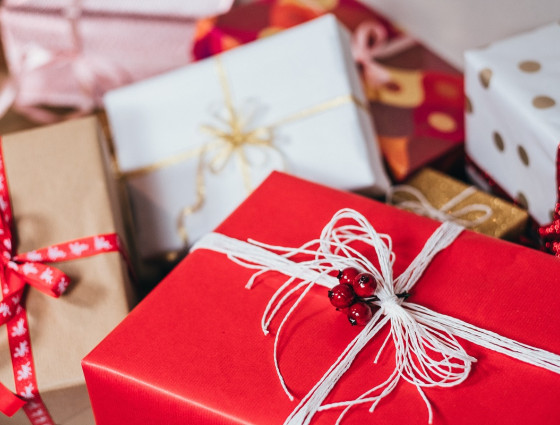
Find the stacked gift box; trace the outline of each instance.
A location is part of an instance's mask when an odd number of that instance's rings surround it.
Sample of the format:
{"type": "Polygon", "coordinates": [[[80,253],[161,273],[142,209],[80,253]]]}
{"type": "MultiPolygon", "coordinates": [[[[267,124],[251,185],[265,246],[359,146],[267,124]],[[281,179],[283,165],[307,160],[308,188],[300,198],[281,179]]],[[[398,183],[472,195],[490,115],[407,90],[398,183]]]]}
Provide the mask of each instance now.
{"type": "Polygon", "coordinates": [[[378,11],[358,0],[165,1],[9,0],[0,5],[0,27],[6,69],[0,93],[0,328],[0,424],[273,424],[558,423],[557,401],[560,396],[560,322],[554,313],[555,289],[560,274],[559,57],[560,26],[556,22],[468,46],[463,66],[452,53],[443,58],[445,40],[434,40],[433,16],[425,19],[425,33],[418,17],[380,3],[378,11]]]}

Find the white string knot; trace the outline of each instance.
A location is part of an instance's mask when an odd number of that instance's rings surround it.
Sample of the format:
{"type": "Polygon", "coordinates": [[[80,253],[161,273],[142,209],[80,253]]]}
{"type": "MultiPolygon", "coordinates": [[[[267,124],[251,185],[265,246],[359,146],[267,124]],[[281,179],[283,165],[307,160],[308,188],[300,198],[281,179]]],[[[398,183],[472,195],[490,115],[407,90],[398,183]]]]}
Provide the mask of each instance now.
{"type": "Polygon", "coordinates": [[[401,305],[404,300],[402,298],[398,298],[396,294],[393,294],[388,297],[384,298],[380,297],[379,303],[381,310],[383,314],[390,317],[394,317],[401,314],[404,310],[401,305]]]}
{"type": "Polygon", "coordinates": [[[370,412],[404,380],[414,385],[427,407],[429,424],[433,421],[432,407],[422,388],[435,387],[446,388],[461,384],[468,376],[475,358],[468,355],[456,338],[464,339],[486,348],[560,374],[560,356],[504,337],[454,318],[436,312],[407,300],[410,291],[436,255],[454,242],[464,228],[451,222],[445,222],[431,235],[420,252],[401,275],[395,278],[392,269],[395,259],[391,237],[378,233],[362,214],[350,209],[343,209],[336,213],[323,230],[319,238],[308,242],[297,248],[275,246],[251,240],[244,242],[220,234],[212,233],[201,239],[192,249],[203,248],[226,254],[231,261],[255,271],[246,286],[251,288],[258,278],[271,271],[279,272],[289,277],[272,297],[265,309],[261,323],[264,334],[269,333],[269,326],[282,307],[295,299],[276,330],[274,345],[274,361],[280,383],[290,400],[295,400],[281,374],[278,358],[278,343],[284,324],[316,284],[331,289],[339,283],[336,277],[339,271],[349,267],[370,273],[377,283],[374,304],[380,306],[369,321],[286,419],[285,425],[308,425],[318,411],[343,408],[335,425],[340,423],[351,407],[365,403],[370,405],[370,412]],[[326,403],[326,399],[360,352],[387,324],[391,328],[375,359],[375,364],[391,339],[395,348],[395,368],[388,378],[352,400],[326,403]],[[378,267],[374,266],[376,258],[378,267]]]}
{"type": "Polygon", "coordinates": [[[470,186],[451,199],[439,208],[431,204],[421,191],[410,185],[399,185],[391,187],[387,192],[386,197],[387,203],[436,220],[441,222],[450,221],[467,228],[471,228],[483,223],[491,217],[493,212],[490,206],[477,203],[468,205],[455,211],[452,211],[459,203],[476,193],[476,188],[470,186]],[[412,200],[394,201],[394,194],[399,192],[406,193],[412,197],[412,200]],[[477,213],[477,217],[472,219],[463,218],[472,213],[477,213]]]}

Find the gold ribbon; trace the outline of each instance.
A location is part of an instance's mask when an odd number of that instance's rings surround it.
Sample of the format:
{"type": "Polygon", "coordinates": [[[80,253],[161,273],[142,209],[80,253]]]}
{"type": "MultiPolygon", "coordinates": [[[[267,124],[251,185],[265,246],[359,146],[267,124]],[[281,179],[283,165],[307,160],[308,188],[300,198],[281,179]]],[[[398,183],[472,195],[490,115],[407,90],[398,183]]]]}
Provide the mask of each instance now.
{"type": "Polygon", "coordinates": [[[287,116],[274,123],[250,129],[248,120],[243,118],[234,106],[233,99],[224,66],[219,54],[214,59],[228,117],[226,120],[219,119],[221,125],[201,125],[201,131],[210,135],[211,139],[198,147],[187,151],[170,156],[146,166],[120,173],[121,178],[128,179],[145,175],[194,158],[198,158],[196,174],[196,201],[180,210],[177,222],[177,230],[185,245],[189,241],[184,219],[200,210],[204,204],[206,197],[206,187],[204,176],[206,168],[215,174],[220,173],[235,155],[239,165],[245,186],[249,192],[252,188],[250,176],[251,165],[245,153],[245,148],[249,146],[261,147],[265,149],[272,149],[279,153],[285,163],[282,153],[274,144],[274,131],[277,127],[312,116],[349,103],[353,103],[359,107],[368,110],[368,106],[352,95],[342,95],[287,116]],[[209,154],[214,154],[208,161],[207,157],[209,154]]]}

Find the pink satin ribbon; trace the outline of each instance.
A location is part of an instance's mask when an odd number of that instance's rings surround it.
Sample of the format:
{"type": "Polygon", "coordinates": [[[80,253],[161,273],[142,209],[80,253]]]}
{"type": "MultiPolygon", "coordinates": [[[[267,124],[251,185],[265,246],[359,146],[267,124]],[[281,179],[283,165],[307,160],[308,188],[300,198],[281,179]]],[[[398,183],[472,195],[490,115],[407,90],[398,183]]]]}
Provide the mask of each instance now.
{"type": "MultiPolygon", "coordinates": [[[[27,51],[22,55],[20,70],[17,74],[10,75],[0,90],[0,117],[4,116],[7,112],[11,108],[32,120],[41,123],[49,123],[84,115],[102,104],[102,95],[109,90],[132,82],[131,78],[126,71],[114,63],[101,56],[86,55],[83,50],[83,45],[79,29],[79,22],[81,15],[81,0],[72,0],[70,5],[65,9],[64,18],[68,20],[71,32],[72,49],[65,51],[52,51],[36,45],[29,46],[27,51]],[[53,93],[49,79],[40,77],[47,71],[54,68],[63,69],[69,66],[71,70],[71,77],[77,81],[82,93],[81,99],[73,104],[61,105],[52,105],[73,108],[72,112],[65,114],[54,113],[30,101],[19,99],[20,88],[24,86],[27,78],[36,77],[41,84],[38,91],[47,97],[53,93]]],[[[67,78],[65,74],[60,78],[67,78]]]]}
{"type": "Polygon", "coordinates": [[[402,35],[392,41],[388,39],[387,29],[383,25],[377,21],[366,21],[358,26],[353,35],[352,40],[352,52],[354,59],[363,69],[363,75],[369,87],[379,87],[391,81],[391,76],[388,70],[377,62],[376,59],[391,56],[412,46],[416,42],[412,38],[406,35],[402,35]]]}

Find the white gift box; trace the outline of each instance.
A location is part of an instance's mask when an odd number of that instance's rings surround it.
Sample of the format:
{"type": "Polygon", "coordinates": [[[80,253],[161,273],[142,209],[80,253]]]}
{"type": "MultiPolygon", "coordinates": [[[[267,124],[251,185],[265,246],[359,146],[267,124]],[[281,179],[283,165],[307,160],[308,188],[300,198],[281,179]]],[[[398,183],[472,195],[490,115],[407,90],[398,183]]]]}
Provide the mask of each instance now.
{"type": "Polygon", "coordinates": [[[253,188],[274,169],[280,169],[311,180],[343,189],[384,192],[390,184],[383,167],[370,115],[364,106],[366,101],[358,74],[350,54],[350,36],[333,16],[327,15],[278,34],[160,76],[109,92],[104,101],[114,139],[116,158],[121,171],[125,176],[134,217],[139,252],[144,258],[179,249],[185,245],[176,228],[181,209],[197,203],[197,189],[204,188],[204,201],[199,209],[184,220],[190,243],[210,231],[230,213],[248,194],[247,179],[253,188]],[[232,145],[203,130],[202,125],[210,126],[210,133],[222,130],[230,134],[228,101],[247,131],[255,130],[257,137],[268,139],[269,146],[246,144],[226,161],[228,150],[232,145]],[[203,155],[210,165],[200,169],[199,149],[216,144],[220,146],[203,155]],[[184,154],[190,158],[173,165],[165,163],[184,154]],[[163,161],[164,165],[155,171],[148,168],[163,161]],[[273,125],[272,136],[264,128],[273,125]],[[240,151],[246,156],[246,163],[240,157],[240,151]],[[212,173],[211,166],[222,168],[212,173]]]}
{"type": "Polygon", "coordinates": [[[466,151],[473,161],[513,198],[528,206],[529,214],[541,225],[550,222],[557,198],[557,179],[556,170],[558,146],[560,142],[560,25],[552,24],[522,35],[492,44],[486,48],[466,52],[465,88],[469,104],[466,115],[466,151]]]}

